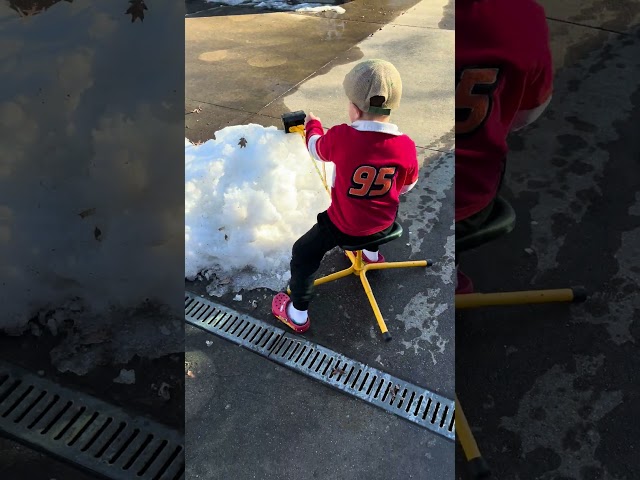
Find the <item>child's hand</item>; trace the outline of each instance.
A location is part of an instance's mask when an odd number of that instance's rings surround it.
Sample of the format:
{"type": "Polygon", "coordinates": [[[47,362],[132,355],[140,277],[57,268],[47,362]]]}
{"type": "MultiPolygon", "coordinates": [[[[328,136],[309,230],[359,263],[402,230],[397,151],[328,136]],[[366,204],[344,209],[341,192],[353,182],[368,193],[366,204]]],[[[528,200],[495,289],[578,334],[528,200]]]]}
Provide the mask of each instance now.
{"type": "Polygon", "coordinates": [[[317,117],[311,112],[310,112],[306,115],[305,122],[305,126],[309,121],[313,120],[317,120],[319,121],[321,120],[317,117]]]}

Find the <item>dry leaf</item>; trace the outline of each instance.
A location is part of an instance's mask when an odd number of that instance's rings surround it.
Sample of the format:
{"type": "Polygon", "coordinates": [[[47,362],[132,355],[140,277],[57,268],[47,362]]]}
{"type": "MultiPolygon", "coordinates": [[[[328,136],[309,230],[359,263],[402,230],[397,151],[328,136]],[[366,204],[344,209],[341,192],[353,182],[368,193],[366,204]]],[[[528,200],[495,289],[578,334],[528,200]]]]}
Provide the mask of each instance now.
{"type": "Polygon", "coordinates": [[[144,10],[148,10],[147,6],[145,5],[144,0],[130,0],[129,2],[131,5],[125,13],[126,14],[130,14],[132,18],[131,22],[133,23],[138,17],[142,23],[144,19],[144,10]]]}
{"type": "Polygon", "coordinates": [[[332,372],[332,376],[337,374],[344,375],[346,374],[346,371],[344,369],[337,367],[335,367],[332,372]]]}
{"type": "Polygon", "coordinates": [[[391,400],[394,401],[400,389],[399,386],[395,385],[391,393],[391,400]]]}
{"type": "Polygon", "coordinates": [[[90,208],[79,213],[79,216],[83,219],[88,216],[93,215],[96,211],[96,209],[94,208],[90,208]]]}
{"type": "Polygon", "coordinates": [[[192,370],[188,370],[186,373],[186,375],[190,378],[195,378],[195,375],[192,370]]]}

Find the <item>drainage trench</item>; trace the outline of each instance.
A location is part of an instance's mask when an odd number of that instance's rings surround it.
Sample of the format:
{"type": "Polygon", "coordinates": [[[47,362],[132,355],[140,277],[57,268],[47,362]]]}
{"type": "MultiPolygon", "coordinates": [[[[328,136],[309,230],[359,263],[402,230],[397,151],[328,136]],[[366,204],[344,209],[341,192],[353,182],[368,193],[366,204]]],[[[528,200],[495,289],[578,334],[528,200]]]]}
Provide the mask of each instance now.
{"type": "Polygon", "coordinates": [[[305,340],[259,320],[210,301],[190,292],[185,292],[185,322],[250,350],[280,364],[384,410],[403,418],[450,440],[455,439],[455,401],[449,399],[324,347],[305,340]]]}
{"type": "Polygon", "coordinates": [[[0,361],[0,432],[22,443],[89,471],[103,478],[115,480],[183,480],[185,467],[184,458],[184,439],[182,434],[152,420],[130,415],[120,408],[86,394],[66,388],[11,364],[0,361]]]}

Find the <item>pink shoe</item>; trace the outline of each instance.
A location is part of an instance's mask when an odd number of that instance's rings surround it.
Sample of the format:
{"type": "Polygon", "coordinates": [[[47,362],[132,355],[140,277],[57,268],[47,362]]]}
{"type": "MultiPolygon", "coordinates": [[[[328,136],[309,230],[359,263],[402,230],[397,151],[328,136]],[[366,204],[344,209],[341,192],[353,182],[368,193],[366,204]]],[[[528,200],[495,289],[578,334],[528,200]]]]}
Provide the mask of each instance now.
{"type": "Polygon", "coordinates": [[[458,268],[456,268],[457,283],[456,284],[455,294],[470,294],[474,292],[474,288],[472,280],[466,275],[458,268]]]}
{"type": "Polygon", "coordinates": [[[287,312],[287,307],[291,301],[290,297],[284,293],[278,293],[274,298],[272,302],[272,312],[276,318],[277,318],[283,323],[298,333],[305,333],[310,327],[310,321],[308,317],[304,325],[299,325],[292,321],[287,312]]]}
{"type": "MultiPolygon", "coordinates": [[[[366,264],[379,263],[384,263],[385,259],[383,255],[379,252],[378,253],[378,260],[376,261],[371,260],[367,257],[365,253],[363,251],[363,260],[366,264]]],[[[355,257],[356,253],[357,252],[351,252],[355,257]]],[[[346,255],[346,250],[345,253],[346,255]]]]}

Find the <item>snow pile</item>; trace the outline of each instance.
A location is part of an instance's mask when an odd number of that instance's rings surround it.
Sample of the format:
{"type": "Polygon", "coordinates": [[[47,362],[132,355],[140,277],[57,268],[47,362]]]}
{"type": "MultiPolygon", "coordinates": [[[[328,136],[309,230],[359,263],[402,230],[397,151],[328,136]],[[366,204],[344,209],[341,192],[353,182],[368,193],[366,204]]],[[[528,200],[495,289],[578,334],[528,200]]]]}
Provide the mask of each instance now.
{"type": "Polygon", "coordinates": [[[311,4],[299,4],[295,10],[295,11],[302,12],[320,13],[329,11],[334,12],[339,14],[343,14],[347,11],[343,8],[338,6],[323,5],[311,4]]]}
{"type": "MultiPolygon", "coordinates": [[[[116,322],[115,309],[137,308],[147,299],[174,308],[173,315],[180,315],[181,304],[175,294],[181,289],[183,264],[178,254],[183,244],[183,200],[180,186],[182,150],[180,146],[184,98],[178,87],[184,84],[184,71],[163,72],[166,67],[146,57],[148,51],[162,51],[168,58],[182,55],[184,37],[178,28],[184,7],[174,2],[161,2],[151,7],[154,17],[134,25],[124,15],[124,5],[111,2],[63,2],[41,14],[25,19],[3,17],[2,48],[3,97],[0,106],[0,331],[24,332],[28,321],[41,313],[52,333],[57,333],[65,320],[73,320],[76,331],[80,324],[116,322]],[[154,78],[142,87],[132,86],[132,78],[154,78]],[[111,77],[115,60],[119,68],[111,77]]],[[[5,16],[16,17],[8,8],[5,16]]],[[[157,352],[161,349],[157,342],[153,346],[157,352]]]]}
{"type": "MultiPolygon", "coordinates": [[[[219,295],[231,289],[266,287],[276,290],[282,288],[288,279],[292,244],[315,223],[316,215],[329,206],[329,199],[300,135],[288,134],[276,128],[251,124],[224,128],[215,134],[215,138],[197,147],[185,140],[185,277],[192,281],[200,273],[209,280],[215,280],[210,286],[209,293],[219,295]]],[[[331,164],[327,164],[327,178],[331,178],[331,164]]]]}
{"type": "Polygon", "coordinates": [[[318,13],[329,11],[341,14],[345,14],[345,9],[339,6],[330,5],[326,5],[318,3],[307,3],[291,4],[286,1],[278,0],[207,0],[208,3],[224,4],[234,6],[242,5],[245,6],[252,6],[259,8],[269,9],[283,11],[292,11],[318,13]]]}
{"type": "Polygon", "coordinates": [[[240,5],[248,1],[246,0],[206,0],[208,4],[209,3],[225,4],[226,5],[235,6],[240,5]]]}

